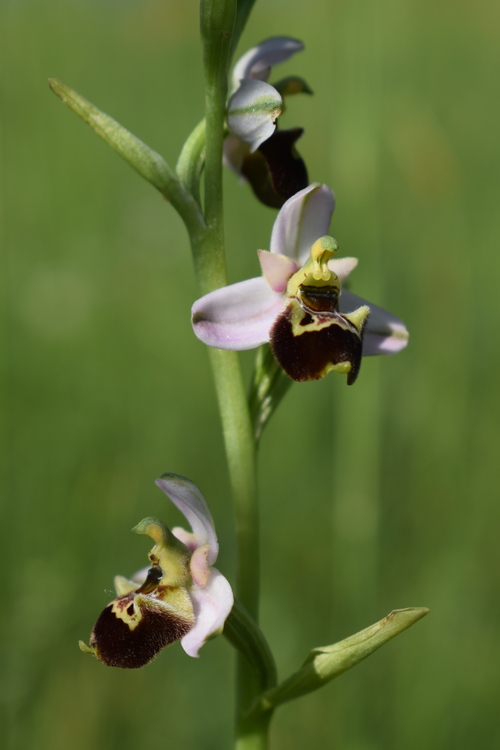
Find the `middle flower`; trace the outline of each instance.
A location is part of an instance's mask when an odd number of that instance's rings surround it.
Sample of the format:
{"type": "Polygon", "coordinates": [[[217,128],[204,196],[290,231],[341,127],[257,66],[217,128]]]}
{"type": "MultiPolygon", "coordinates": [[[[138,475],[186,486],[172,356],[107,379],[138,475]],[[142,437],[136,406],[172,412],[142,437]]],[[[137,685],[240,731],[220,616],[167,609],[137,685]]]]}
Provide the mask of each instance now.
{"type": "Polygon", "coordinates": [[[196,336],[207,345],[222,349],[241,350],[254,348],[269,342],[279,364],[293,380],[302,381],[319,379],[331,371],[347,374],[347,384],[353,384],[359,371],[362,355],[397,353],[407,345],[408,333],[402,321],[390,313],[374,305],[367,306],[364,300],[345,290],[341,292],[341,284],[358,263],[356,258],[331,259],[337,248],[335,241],[326,235],[334,208],[334,194],[326,185],[314,184],[296,194],[283,205],[273,226],[269,251],[258,251],[263,276],[234,284],[214,291],[195,302],[192,309],[192,324],[196,336]]]}

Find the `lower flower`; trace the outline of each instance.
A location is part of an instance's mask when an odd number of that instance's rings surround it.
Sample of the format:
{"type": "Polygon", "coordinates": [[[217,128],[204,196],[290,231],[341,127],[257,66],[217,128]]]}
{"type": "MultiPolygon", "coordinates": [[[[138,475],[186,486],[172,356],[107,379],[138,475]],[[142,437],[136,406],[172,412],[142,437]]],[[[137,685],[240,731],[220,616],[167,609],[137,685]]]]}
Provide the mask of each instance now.
{"type": "Polygon", "coordinates": [[[89,646],[80,641],[80,649],[93,654],[106,665],[127,668],[137,668],[146,665],[165,647],[179,639],[187,654],[197,658],[200,647],[211,637],[220,634],[233,605],[233,594],[227,579],[213,567],[218,554],[218,544],[212,519],[204,498],[196,486],[186,478],[172,474],[165,474],[156,482],[185,516],[192,528],[191,533],[177,527],[171,531],[160,521],[154,518],[146,518],[133,529],[134,533],[147,534],[156,542],[149,555],[151,567],[138,572],[131,581],[118,575],[114,580],[118,596],[101,613],[91,633],[89,646]]]}

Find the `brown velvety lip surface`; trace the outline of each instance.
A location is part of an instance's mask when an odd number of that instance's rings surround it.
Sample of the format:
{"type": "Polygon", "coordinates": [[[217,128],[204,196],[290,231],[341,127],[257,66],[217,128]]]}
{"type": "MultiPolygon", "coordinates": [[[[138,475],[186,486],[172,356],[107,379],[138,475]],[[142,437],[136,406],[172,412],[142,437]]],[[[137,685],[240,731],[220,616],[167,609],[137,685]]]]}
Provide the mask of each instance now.
{"type": "MultiPolygon", "coordinates": [[[[96,649],[96,655],[98,659],[109,666],[125,668],[139,668],[150,662],[163,648],[181,638],[191,629],[192,623],[169,612],[143,606],[141,610],[142,618],[133,630],[121,619],[115,615],[110,604],[104,610],[99,617],[93,629],[90,640],[90,646],[96,649]]],[[[129,599],[131,604],[133,595],[125,595],[129,599]]]]}
{"type": "MultiPolygon", "coordinates": [[[[307,331],[298,336],[294,336],[291,321],[291,312],[288,307],[276,320],[271,331],[270,339],[271,347],[279,363],[288,376],[299,382],[321,379],[325,374],[325,370],[330,363],[334,365],[349,361],[351,369],[347,376],[347,385],[353,384],[358,376],[361,363],[362,351],[362,342],[359,334],[345,328],[337,322],[336,318],[332,317],[331,324],[312,331],[307,331]]],[[[326,316],[315,315],[323,323],[326,316]]]]}

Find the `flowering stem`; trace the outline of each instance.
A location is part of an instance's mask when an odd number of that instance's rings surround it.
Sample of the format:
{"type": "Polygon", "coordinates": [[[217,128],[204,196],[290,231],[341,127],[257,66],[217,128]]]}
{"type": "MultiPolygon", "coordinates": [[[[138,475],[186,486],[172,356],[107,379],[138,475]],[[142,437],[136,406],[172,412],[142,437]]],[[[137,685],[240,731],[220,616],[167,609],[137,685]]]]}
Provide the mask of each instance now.
{"type": "MultiPolygon", "coordinates": [[[[192,242],[197,273],[202,292],[206,293],[227,283],[223,227],[222,182],[222,152],[227,92],[228,69],[231,39],[235,10],[235,0],[201,0],[201,29],[204,46],[204,58],[206,85],[205,168],[205,213],[207,233],[200,241],[192,242]]],[[[257,493],[255,471],[255,449],[242,375],[237,353],[210,348],[210,358],[216,384],[236,511],[236,521],[239,546],[238,592],[241,601],[253,617],[257,619],[258,587],[258,538],[257,493]]]]}
{"type": "MultiPolygon", "coordinates": [[[[237,595],[252,617],[257,621],[259,593],[259,530],[255,454],[255,446],[239,359],[236,352],[214,349],[209,349],[210,357],[216,387],[228,462],[235,516],[238,547],[237,595]]],[[[245,713],[260,692],[258,679],[248,660],[248,653],[239,650],[237,662],[237,717],[238,749],[253,748],[255,736],[263,743],[267,732],[268,721],[263,722],[259,715],[251,721],[245,720],[245,713]],[[251,745],[240,744],[245,738],[251,738],[251,745]]],[[[265,748],[266,744],[257,744],[254,748],[265,748]]]]}
{"type": "MultiPolygon", "coordinates": [[[[207,229],[203,236],[191,237],[196,270],[202,294],[227,284],[223,224],[222,173],[222,157],[231,43],[236,11],[236,0],[201,0],[200,19],[205,75],[205,197],[204,212],[207,229]]],[[[253,619],[257,621],[259,589],[259,542],[255,444],[239,359],[235,352],[210,348],[209,353],[218,398],[235,510],[238,547],[237,597],[253,619]]],[[[244,716],[262,688],[243,648],[238,651],[237,674],[237,748],[263,748],[267,746],[268,716],[263,721],[261,715],[248,721],[244,716]]]]}
{"type": "Polygon", "coordinates": [[[236,750],[268,750],[268,736],[269,726],[273,713],[272,709],[263,713],[258,714],[257,718],[253,717],[247,721],[244,720],[240,722],[238,735],[236,745],[236,750]]]}
{"type": "Polygon", "coordinates": [[[231,40],[236,10],[236,0],[202,0],[200,7],[200,24],[203,52],[205,79],[205,105],[206,127],[205,166],[205,218],[211,237],[207,253],[202,252],[198,260],[201,265],[200,272],[202,283],[202,293],[208,290],[203,288],[211,275],[211,289],[226,284],[223,215],[222,186],[222,159],[231,40]]]}
{"type": "Polygon", "coordinates": [[[254,439],[246,401],[246,394],[237,353],[210,348],[210,358],[217,391],[235,509],[238,552],[237,592],[240,600],[253,618],[257,621],[259,590],[259,550],[257,494],[254,439]]]}

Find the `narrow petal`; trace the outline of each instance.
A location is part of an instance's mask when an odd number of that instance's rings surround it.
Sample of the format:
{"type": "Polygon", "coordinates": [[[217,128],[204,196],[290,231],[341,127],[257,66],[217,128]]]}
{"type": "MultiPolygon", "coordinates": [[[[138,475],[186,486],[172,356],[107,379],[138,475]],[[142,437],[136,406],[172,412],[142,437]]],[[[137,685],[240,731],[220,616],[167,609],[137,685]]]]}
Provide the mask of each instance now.
{"type": "Polygon", "coordinates": [[[197,548],[191,557],[190,562],[190,571],[192,579],[195,585],[202,588],[206,586],[209,578],[210,572],[208,561],[208,557],[210,550],[208,545],[204,545],[197,548]]]}
{"type": "Polygon", "coordinates": [[[328,262],[329,267],[337,276],[342,284],[351,272],[353,270],[357,267],[358,263],[358,258],[347,257],[345,258],[334,259],[328,262]]]}
{"type": "Polygon", "coordinates": [[[236,63],[233,70],[232,79],[233,88],[237,87],[242,79],[249,78],[257,78],[261,80],[267,80],[272,66],[285,61],[297,52],[302,50],[304,47],[303,43],[296,39],[285,37],[273,37],[266,40],[247,51],[236,63]]]}
{"type": "Polygon", "coordinates": [[[340,311],[345,313],[350,312],[362,305],[367,304],[371,311],[363,334],[363,356],[390,354],[396,353],[405,348],[408,342],[409,334],[403,322],[391,313],[346,290],[342,294],[340,300],[340,311]]]}
{"type": "Polygon", "coordinates": [[[154,482],[160,487],[186,518],[198,540],[199,545],[209,544],[210,552],[207,558],[209,565],[216,561],[218,550],[218,543],[212,518],[204,497],[195,484],[183,476],[166,473],[154,482]]]}
{"type": "Polygon", "coordinates": [[[264,277],[273,291],[277,293],[283,293],[291,276],[298,270],[297,264],[290,258],[284,255],[280,255],[263,250],[258,250],[259,260],[264,277]]]}
{"type": "Polygon", "coordinates": [[[308,258],[310,249],[316,240],[322,236],[328,234],[329,227],[335,204],[335,196],[329,187],[323,184],[314,183],[303,190],[299,191],[283,205],[274,223],[271,237],[270,252],[286,255],[295,260],[300,266],[304,264],[308,258]]]}
{"type": "Polygon", "coordinates": [[[282,106],[282,99],[279,93],[269,84],[259,80],[244,79],[229,101],[228,106],[227,121],[229,129],[249,145],[252,152],[256,150],[260,145],[272,135],[275,129],[275,121],[281,112],[282,106]]]}
{"type": "Polygon", "coordinates": [[[181,639],[181,644],[187,654],[193,657],[198,657],[199,650],[210,637],[221,632],[225,621],[231,610],[234,602],[233,592],[227,579],[215,568],[211,568],[208,583],[203,589],[194,587],[189,591],[193,606],[195,618],[195,626],[181,639]]]}
{"type": "Polygon", "coordinates": [[[180,527],[175,527],[171,529],[173,535],[187,547],[190,552],[194,552],[199,545],[197,534],[191,533],[180,527]]]}
{"type": "Polygon", "coordinates": [[[281,295],[273,292],[263,277],[259,277],[234,284],[214,291],[196,301],[192,308],[192,323],[195,334],[203,343],[216,348],[235,350],[243,350],[255,348],[268,341],[270,329],[283,304],[281,295]]]}

